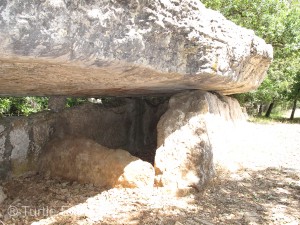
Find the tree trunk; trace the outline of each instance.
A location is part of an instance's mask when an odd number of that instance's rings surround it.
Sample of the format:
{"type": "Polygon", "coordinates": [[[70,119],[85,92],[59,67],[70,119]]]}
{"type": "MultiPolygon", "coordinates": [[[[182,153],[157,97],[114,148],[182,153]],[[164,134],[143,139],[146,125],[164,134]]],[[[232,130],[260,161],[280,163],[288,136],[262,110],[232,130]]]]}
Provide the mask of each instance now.
{"type": "Polygon", "coordinates": [[[295,113],[297,106],[298,94],[299,96],[300,89],[299,89],[294,100],[293,105],[292,112],[291,113],[290,120],[293,120],[294,118],[295,113]]]}
{"type": "Polygon", "coordinates": [[[259,107],[258,114],[256,115],[261,116],[262,116],[263,108],[263,104],[260,104],[259,107]]]}
{"type": "Polygon", "coordinates": [[[265,117],[269,118],[275,103],[275,100],[273,100],[269,106],[267,111],[265,115],[265,117]]]}

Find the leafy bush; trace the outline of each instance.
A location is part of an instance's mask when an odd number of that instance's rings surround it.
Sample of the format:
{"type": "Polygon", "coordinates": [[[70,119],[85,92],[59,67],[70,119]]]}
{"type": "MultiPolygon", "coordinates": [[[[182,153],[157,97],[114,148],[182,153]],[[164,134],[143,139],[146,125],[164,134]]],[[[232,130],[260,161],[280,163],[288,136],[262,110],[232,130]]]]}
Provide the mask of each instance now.
{"type": "Polygon", "coordinates": [[[0,98],[0,116],[19,116],[23,115],[27,116],[31,114],[32,113],[34,113],[48,109],[48,98],[46,97],[4,97],[0,98]]]}

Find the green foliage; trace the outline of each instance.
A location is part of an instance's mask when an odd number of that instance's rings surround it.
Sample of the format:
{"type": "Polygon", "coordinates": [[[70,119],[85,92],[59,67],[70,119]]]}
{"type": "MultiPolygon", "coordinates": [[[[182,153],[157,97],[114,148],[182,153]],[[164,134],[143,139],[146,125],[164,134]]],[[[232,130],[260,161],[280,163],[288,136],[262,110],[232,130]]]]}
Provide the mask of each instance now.
{"type": "Polygon", "coordinates": [[[279,0],[218,0],[203,0],[202,2],[208,7],[220,11],[226,17],[241,26],[254,30],[256,34],[264,39],[274,47],[274,60],[268,72],[268,75],[258,90],[250,93],[242,94],[237,96],[241,103],[249,107],[253,107],[259,104],[268,104],[274,100],[278,102],[285,102],[295,98],[299,98],[300,77],[299,73],[300,69],[300,0],[285,1],[279,0]]]}
{"type": "Polygon", "coordinates": [[[83,104],[83,103],[87,102],[87,98],[67,98],[67,102],[66,105],[67,107],[71,107],[83,104]]]}
{"type": "MultiPolygon", "coordinates": [[[[27,116],[33,113],[36,113],[41,111],[48,110],[48,97],[0,97],[0,117],[3,116],[27,116]]],[[[85,103],[88,100],[85,98],[67,98],[67,102],[66,106],[71,107],[85,103]]]]}
{"type": "Polygon", "coordinates": [[[262,116],[264,117],[251,117],[249,118],[249,122],[264,124],[282,123],[289,124],[300,124],[300,118],[296,118],[293,120],[289,120],[291,119],[281,117],[276,115],[274,116],[273,114],[273,116],[269,118],[262,116]]]}
{"type": "Polygon", "coordinates": [[[11,116],[18,116],[23,115],[27,116],[32,113],[38,112],[44,110],[48,108],[48,98],[44,97],[4,97],[0,98],[0,116],[6,115],[11,116]]]}
{"type": "Polygon", "coordinates": [[[0,98],[0,115],[4,115],[2,114],[9,112],[11,104],[11,99],[9,98],[0,98]]]}

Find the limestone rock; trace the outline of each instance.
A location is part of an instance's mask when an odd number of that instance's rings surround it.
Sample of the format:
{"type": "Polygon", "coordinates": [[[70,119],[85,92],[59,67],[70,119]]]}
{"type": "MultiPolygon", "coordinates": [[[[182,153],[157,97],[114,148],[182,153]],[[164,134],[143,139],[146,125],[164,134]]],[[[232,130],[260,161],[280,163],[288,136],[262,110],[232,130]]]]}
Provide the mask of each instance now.
{"type": "MultiPolygon", "coordinates": [[[[136,160],[128,164],[124,169],[124,170],[123,174],[119,177],[118,182],[118,186],[125,187],[133,188],[138,187],[153,187],[154,183],[154,170],[153,166],[149,163],[146,162],[139,159],[136,160]]],[[[128,155],[127,151],[125,155],[128,155]]]]}
{"type": "Polygon", "coordinates": [[[158,132],[158,147],[155,159],[155,166],[158,184],[167,187],[178,189],[183,189],[193,187],[200,189],[211,179],[214,174],[212,160],[212,150],[205,126],[204,116],[208,111],[207,104],[202,92],[193,92],[189,93],[184,93],[173,96],[169,102],[169,109],[161,118],[157,126],[158,132]]]}
{"type": "Polygon", "coordinates": [[[50,97],[48,103],[48,108],[53,111],[56,112],[63,111],[61,110],[65,109],[67,100],[66,97],[58,96],[52,96],[54,97],[50,97]]]}
{"type": "Polygon", "coordinates": [[[30,139],[28,131],[28,123],[25,121],[21,121],[17,122],[17,121],[12,122],[11,121],[12,125],[13,128],[9,134],[9,140],[12,147],[10,158],[10,162],[11,176],[19,176],[23,174],[24,173],[28,172],[28,157],[30,145],[30,139]]]}
{"type": "Polygon", "coordinates": [[[153,164],[156,147],[157,137],[156,126],[162,114],[167,110],[168,98],[164,99],[158,98],[143,99],[139,98],[117,98],[108,102],[100,104],[95,104],[89,103],[70,108],[66,108],[58,113],[54,113],[50,111],[46,111],[25,117],[5,117],[0,120],[0,180],[12,176],[17,176],[30,171],[36,171],[39,157],[43,154],[45,147],[49,141],[58,138],[62,139],[69,136],[83,137],[93,140],[101,145],[111,149],[123,149],[143,160],[153,164]]]}
{"type": "Polygon", "coordinates": [[[154,183],[154,169],[151,164],[131,155],[127,151],[119,149],[115,150],[104,147],[89,139],[72,137],[68,137],[65,139],[52,141],[48,145],[47,152],[42,157],[40,161],[40,170],[44,173],[53,177],[59,177],[84,183],[91,183],[101,187],[127,187],[131,188],[136,187],[152,187],[154,183]]]}
{"type": "Polygon", "coordinates": [[[57,95],[68,96],[131,95],[164,92],[175,92],[186,89],[197,89],[218,91],[224,94],[244,92],[254,89],[261,83],[272,59],[272,47],[256,36],[253,31],[242,28],[227,20],[219,13],[205,8],[199,0],[186,0],[180,1],[168,0],[160,1],[156,0],[150,1],[134,0],[122,1],[118,0],[102,1],[73,0],[73,1],[54,0],[36,1],[2,0],[0,6],[0,95],[57,95]]]}
{"type": "MultiPolygon", "coordinates": [[[[211,121],[219,118],[218,122],[222,121],[245,120],[245,116],[240,107],[237,101],[231,98],[216,94],[200,91],[191,91],[179,94],[172,97],[169,102],[169,108],[166,113],[162,116],[157,126],[158,134],[158,147],[155,158],[156,181],[157,185],[164,186],[179,192],[192,187],[201,190],[209,181],[214,176],[213,159],[213,155],[216,139],[211,139],[213,132],[218,132],[218,128],[211,125],[211,121]]],[[[224,132],[219,135],[227,136],[224,132]]],[[[225,123],[219,123],[221,127],[225,123]]]]}
{"type": "Polygon", "coordinates": [[[0,162],[4,161],[3,160],[4,155],[5,151],[5,144],[6,138],[2,133],[5,131],[5,127],[0,124],[0,162]]]}
{"type": "Polygon", "coordinates": [[[0,204],[2,204],[6,198],[6,196],[4,192],[3,193],[3,189],[0,185],[0,204]]]}

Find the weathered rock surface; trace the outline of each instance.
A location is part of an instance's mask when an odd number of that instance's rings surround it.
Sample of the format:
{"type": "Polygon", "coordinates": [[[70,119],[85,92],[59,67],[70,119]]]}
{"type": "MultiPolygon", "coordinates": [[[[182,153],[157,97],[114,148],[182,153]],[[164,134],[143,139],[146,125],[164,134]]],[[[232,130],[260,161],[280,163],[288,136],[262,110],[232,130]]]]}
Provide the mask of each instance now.
{"type": "Polygon", "coordinates": [[[82,183],[91,183],[101,187],[127,187],[131,188],[140,187],[153,187],[155,174],[153,166],[151,164],[131,155],[127,151],[119,149],[115,150],[104,147],[89,139],[83,138],[69,137],[61,140],[54,140],[48,144],[48,148],[46,153],[42,155],[40,163],[40,170],[48,175],[48,174],[52,177],[61,177],[69,180],[78,181],[82,183]]]}
{"type": "MultiPolygon", "coordinates": [[[[238,120],[245,121],[245,116],[240,107],[237,101],[231,98],[202,91],[190,91],[184,93],[178,94],[172,97],[169,102],[169,108],[166,113],[162,116],[157,126],[158,132],[158,147],[155,158],[156,181],[158,185],[167,187],[176,191],[194,188],[201,190],[207,184],[214,174],[213,161],[213,153],[218,139],[211,139],[214,132],[217,133],[219,132],[217,127],[211,125],[216,118],[219,118],[220,126],[224,126],[224,130],[228,127],[225,121],[232,122],[238,120]],[[212,130],[209,128],[215,128],[212,130]]],[[[229,135],[225,133],[221,134],[217,137],[229,135]]]]}
{"type": "Polygon", "coordinates": [[[185,89],[215,90],[225,94],[244,92],[254,89],[261,83],[272,58],[272,47],[256,36],[254,32],[237,26],[224,18],[221,14],[207,9],[197,0],[189,0],[179,1],[175,0],[153,1],[132,0],[124,1],[117,0],[101,1],[76,0],[72,1],[55,0],[37,1],[1,0],[0,8],[0,95],[74,95],[83,96],[112,95],[128,95],[163,92],[174,92],[185,89]]]}
{"type": "Polygon", "coordinates": [[[67,101],[66,97],[58,96],[52,96],[54,97],[50,97],[48,101],[48,107],[51,111],[58,112],[64,110],[66,106],[67,101]]]}
{"type": "Polygon", "coordinates": [[[3,189],[0,185],[0,204],[2,204],[6,198],[7,197],[3,190],[3,189]]]}
{"type": "Polygon", "coordinates": [[[153,163],[156,147],[156,127],[160,117],[167,109],[167,99],[161,99],[157,98],[149,99],[142,98],[132,99],[127,98],[125,99],[116,99],[110,103],[96,104],[86,104],[75,107],[65,109],[56,114],[52,111],[47,111],[32,115],[28,117],[5,117],[0,120],[0,180],[12,176],[17,176],[27,172],[36,170],[37,161],[39,157],[43,152],[46,145],[50,140],[58,138],[62,139],[68,136],[84,137],[92,140],[110,149],[124,149],[128,151],[132,154],[142,159],[153,163]]]}

